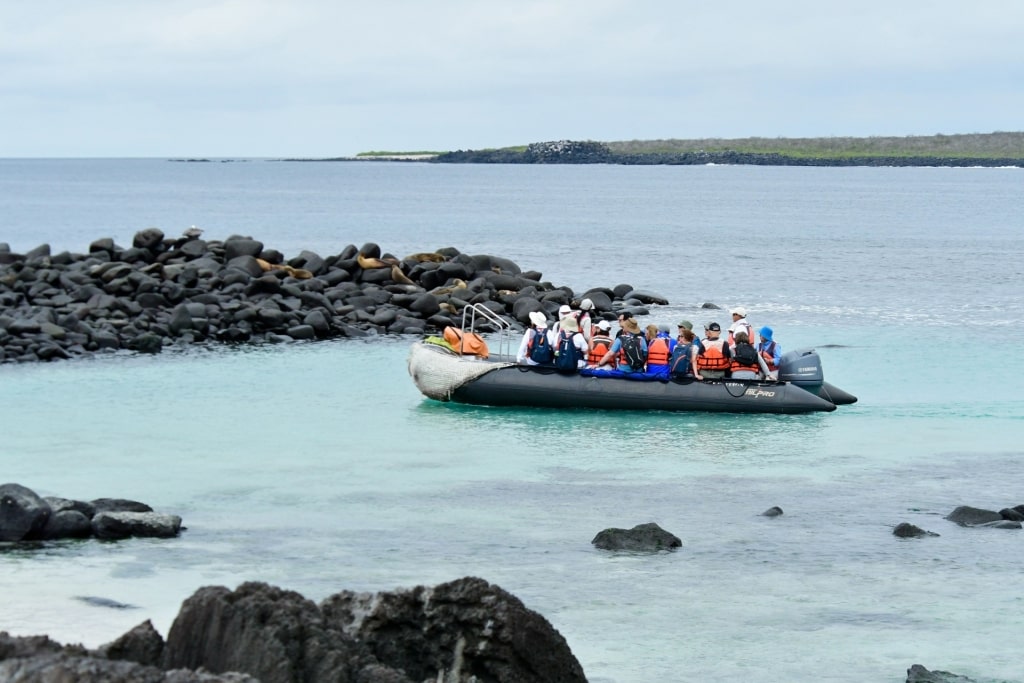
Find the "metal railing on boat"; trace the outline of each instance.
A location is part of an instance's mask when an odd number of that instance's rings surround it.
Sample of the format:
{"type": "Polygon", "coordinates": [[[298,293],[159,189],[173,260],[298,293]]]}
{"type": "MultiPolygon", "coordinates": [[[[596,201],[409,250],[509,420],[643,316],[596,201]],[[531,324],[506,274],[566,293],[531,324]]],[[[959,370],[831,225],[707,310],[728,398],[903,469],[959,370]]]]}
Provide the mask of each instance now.
{"type": "MultiPolygon", "coordinates": [[[[512,323],[480,303],[467,304],[462,310],[462,318],[461,329],[475,334],[478,317],[490,323],[497,328],[498,356],[504,359],[514,355],[511,348],[512,342],[512,323]]],[[[461,353],[463,348],[456,349],[461,353]]]]}

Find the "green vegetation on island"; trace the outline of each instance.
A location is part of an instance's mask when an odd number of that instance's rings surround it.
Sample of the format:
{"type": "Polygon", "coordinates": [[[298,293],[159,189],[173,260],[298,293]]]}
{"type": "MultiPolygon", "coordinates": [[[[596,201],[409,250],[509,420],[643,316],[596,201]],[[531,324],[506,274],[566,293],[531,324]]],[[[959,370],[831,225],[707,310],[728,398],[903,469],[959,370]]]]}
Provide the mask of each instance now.
{"type": "Polygon", "coordinates": [[[657,155],[702,152],[735,152],[749,154],[775,154],[798,158],[837,159],[855,157],[926,157],[992,159],[1024,159],[1024,132],[995,132],[984,134],[969,134],[895,137],[853,137],[769,138],[755,137],[731,139],[711,138],[695,139],[641,140],[609,142],[604,143],[612,153],[632,155],[653,154],[657,155]]]}

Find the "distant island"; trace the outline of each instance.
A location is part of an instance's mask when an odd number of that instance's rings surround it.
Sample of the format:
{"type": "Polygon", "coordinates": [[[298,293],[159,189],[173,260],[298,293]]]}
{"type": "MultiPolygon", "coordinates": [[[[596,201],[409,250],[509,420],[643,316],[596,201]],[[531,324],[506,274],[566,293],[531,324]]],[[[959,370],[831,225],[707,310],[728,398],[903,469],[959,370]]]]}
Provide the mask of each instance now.
{"type": "Polygon", "coordinates": [[[694,139],[643,140],[611,142],[565,140],[533,143],[521,146],[475,150],[398,152],[365,152],[353,157],[318,160],[412,161],[438,163],[588,164],[663,165],[702,165],[713,164],[791,166],[869,166],[1024,167],[1024,132],[994,132],[994,133],[895,137],[865,137],[694,139]]]}

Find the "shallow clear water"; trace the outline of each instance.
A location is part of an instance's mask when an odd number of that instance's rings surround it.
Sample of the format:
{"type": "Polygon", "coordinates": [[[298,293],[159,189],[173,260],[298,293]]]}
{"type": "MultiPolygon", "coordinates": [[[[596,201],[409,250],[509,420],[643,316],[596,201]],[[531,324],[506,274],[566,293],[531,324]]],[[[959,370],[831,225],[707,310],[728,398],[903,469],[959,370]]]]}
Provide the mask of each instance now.
{"type": "Polygon", "coordinates": [[[663,292],[673,303],[652,311],[654,322],[725,317],[699,308],[703,301],[746,305],[755,325],[771,323],[784,347],[818,346],[830,381],[861,399],[826,416],[753,416],[492,409],[431,403],[417,393],[404,369],[409,340],[343,341],[0,367],[0,458],[4,479],[67,498],[128,497],[183,516],[187,531],[172,541],[75,542],[0,549],[1,629],[99,645],[149,617],[164,635],[183,600],[201,586],[261,579],[319,599],[343,589],[382,590],[478,575],[511,591],[560,629],[591,680],[899,681],[912,662],[972,676],[1024,680],[1013,634],[1024,625],[1024,592],[1015,580],[1024,555],[1021,532],[959,528],[941,518],[961,503],[994,509],[1024,503],[1024,401],[1013,383],[1024,367],[1014,348],[1024,329],[1019,281],[1023,237],[1016,171],[971,169],[687,169],[455,167],[391,164],[171,164],[151,161],[0,162],[0,202],[9,221],[0,239],[22,250],[44,241],[77,251],[104,234],[126,244],[135,230],[155,222],[173,235],[175,210],[216,237],[248,232],[289,253],[308,247],[325,254],[371,239],[399,255],[446,245],[509,256],[562,285],[631,283],[663,292]],[[680,551],[651,556],[598,552],[589,542],[600,529],[655,521],[684,540],[680,551]],[[670,241],[661,253],[649,247],[654,234],[699,234],[705,225],[742,238],[710,260],[711,244],[670,241]],[[890,529],[905,520],[942,536],[899,541],[890,529]],[[74,599],[96,595],[136,606],[114,611],[74,599]],[[612,258],[631,229],[643,236],[633,255],[612,258]],[[593,249],[595,230],[614,231],[616,237],[593,249]],[[758,514],[775,504],[786,513],[772,520],[758,514]],[[154,213],[129,226],[144,204],[154,213]],[[120,232],[100,227],[103,210],[120,232]]]}

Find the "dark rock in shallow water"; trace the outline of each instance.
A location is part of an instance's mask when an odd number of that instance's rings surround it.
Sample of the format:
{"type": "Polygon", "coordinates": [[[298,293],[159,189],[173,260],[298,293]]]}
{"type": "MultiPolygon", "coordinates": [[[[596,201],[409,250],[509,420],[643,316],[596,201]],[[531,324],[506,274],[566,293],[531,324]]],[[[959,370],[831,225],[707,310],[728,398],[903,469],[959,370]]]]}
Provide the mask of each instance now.
{"type": "Polygon", "coordinates": [[[904,522],[895,526],[892,533],[896,536],[902,538],[914,538],[930,536],[935,537],[939,536],[939,534],[924,530],[912,524],[904,522]]]}
{"type": "Polygon", "coordinates": [[[945,518],[961,526],[974,526],[1001,521],[1003,518],[999,513],[994,511],[967,506],[959,506],[945,518]]]}
{"type": "Polygon", "coordinates": [[[973,679],[957,675],[949,672],[936,670],[930,671],[922,665],[914,664],[907,671],[906,683],[975,683],[973,679]]]}
{"type": "Polygon", "coordinates": [[[133,500],[114,498],[99,498],[91,501],[90,504],[92,506],[94,515],[101,512],[152,512],[153,510],[149,505],[133,500]]]}
{"type": "Polygon", "coordinates": [[[64,538],[86,538],[92,535],[92,527],[90,518],[76,510],[63,510],[52,513],[40,533],[40,539],[45,540],[52,540],[64,538]]]}
{"type": "Polygon", "coordinates": [[[181,527],[181,517],[174,515],[169,515],[152,512],[99,512],[91,520],[92,532],[97,538],[105,540],[118,540],[133,537],[154,538],[170,538],[178,535],[181,527]]]}
{"type": "Polygon", "coordinates": [[[783,515],[783,511],[779,506],[774,506],[761,513],[762,516],[769,517],[777,517],[783,515]]]}
{"type": "Polygon", "coordinates": [[[36,538],[40,534],[51,514],[51,507],[32,490],[15,483],[0,484],[0,541],[18,541],[36,538]]]}
{"type": "Polygon", "coordinates": [[[681,540],[674,535],[664,530],[654,522],[635,526],[631,529],[609,528],[598,533],[592,541],[597,548],[607,550],[622,550],[651,552],[674,549],[682,545],[681,540]]]}

